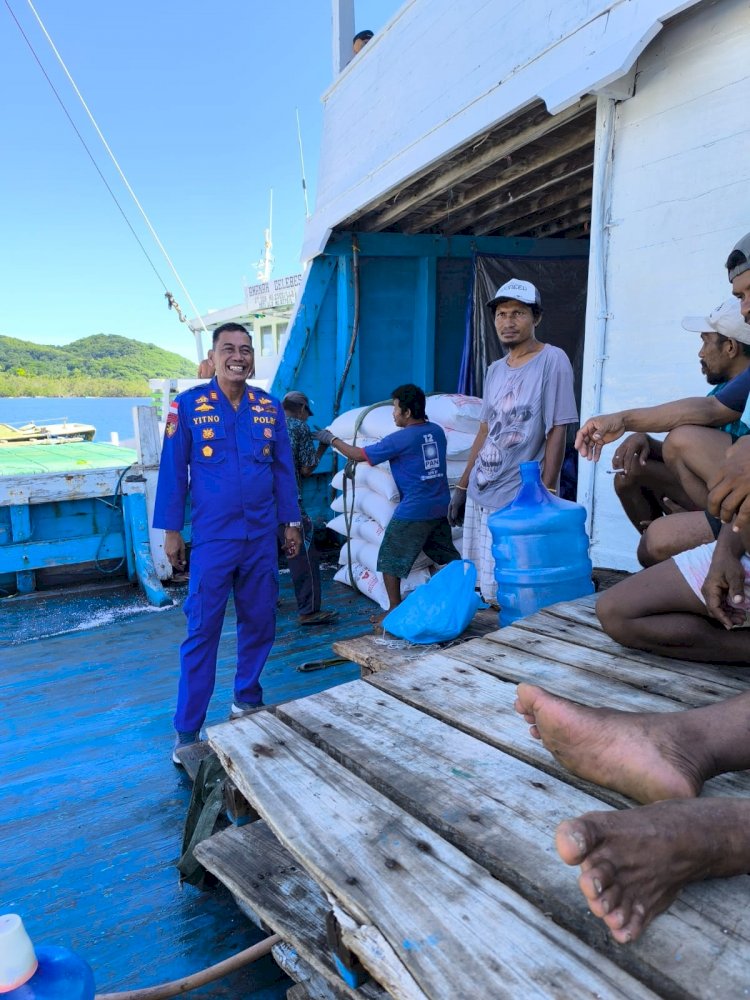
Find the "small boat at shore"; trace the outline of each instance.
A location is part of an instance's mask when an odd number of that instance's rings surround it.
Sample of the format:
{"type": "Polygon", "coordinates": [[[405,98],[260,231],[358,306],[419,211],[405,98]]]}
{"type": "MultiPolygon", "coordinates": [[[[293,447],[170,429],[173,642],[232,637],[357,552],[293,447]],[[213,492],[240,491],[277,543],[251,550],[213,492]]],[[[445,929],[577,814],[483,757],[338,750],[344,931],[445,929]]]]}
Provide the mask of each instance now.
{"type": "Polygon", "coordinates": [[[16,425],[0,422],[0,445],[45,444],[53,444],[64,442],[93,441],[96,431],[96,427],[87,424],[71,422],[65,417],[42,423],[30,422],[16,425]]]}

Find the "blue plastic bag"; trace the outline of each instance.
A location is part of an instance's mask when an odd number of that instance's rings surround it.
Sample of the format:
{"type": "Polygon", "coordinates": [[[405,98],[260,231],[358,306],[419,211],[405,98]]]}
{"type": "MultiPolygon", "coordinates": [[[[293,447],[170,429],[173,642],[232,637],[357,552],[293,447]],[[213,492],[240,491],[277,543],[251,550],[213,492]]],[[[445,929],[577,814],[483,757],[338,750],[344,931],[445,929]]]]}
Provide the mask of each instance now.
{"type": "Polygon", "coordinates": [[[448,564],[426,583],[407,595],[402,602],[385,617],[382,623],[384,630],[393,635],[417,644],[427,644],[448,641],[457,637],[465,630],[480,607],[487,607],[475,590],[477,574],[474,564],[468,560],[457,560],[448,564]]]}

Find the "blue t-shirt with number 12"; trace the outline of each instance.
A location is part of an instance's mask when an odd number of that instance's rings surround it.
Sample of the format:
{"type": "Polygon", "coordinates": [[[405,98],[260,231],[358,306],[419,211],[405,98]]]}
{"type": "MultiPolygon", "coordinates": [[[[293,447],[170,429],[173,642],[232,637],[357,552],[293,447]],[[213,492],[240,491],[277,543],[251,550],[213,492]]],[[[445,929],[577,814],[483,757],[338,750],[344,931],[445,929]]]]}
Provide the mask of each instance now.
{"type": "Polygon", "coordinates": [[[389,460],[391,472],[401,495],[401,499],[393,516],[403,520],[427,520],[446,516],[450,498],[446,469],[446,438],[443,429],[437,424],[428,421],[405,427],[387,436],[380,441],[363,449],[369,465],[377,465],[389,460]]]}

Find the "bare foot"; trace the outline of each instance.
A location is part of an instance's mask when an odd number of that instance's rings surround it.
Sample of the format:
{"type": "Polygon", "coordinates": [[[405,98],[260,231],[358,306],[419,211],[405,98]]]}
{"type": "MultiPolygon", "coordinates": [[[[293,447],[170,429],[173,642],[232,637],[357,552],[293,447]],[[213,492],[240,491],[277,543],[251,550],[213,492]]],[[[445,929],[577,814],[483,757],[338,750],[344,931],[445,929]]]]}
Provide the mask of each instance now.
{"type": "Polygon", "coordinates": [[[690,798],[699,795],[704,781],[713,774],[708,761],[702,767],[700,758],[705,751],[696,740],[685,712],[665,713],[636,713],[586,707],[523,682],[518,688],[515,708],[530,726],[531,736],[540,740],[559,762],[574,774],[604,787],[613,789],[642,803],[675,798],[690,798]]]}
{"type": "Polygon", "coordinates": [[[670,906],[682,888],[690,882],[747,873],[750,869],[750,845],[746,833],[750,817],[750,800],[708,798],[696,800],[664,802],[612,812],[591,812],[559,824],[555,838],[558,853],[566,864],[582,866],[578,883],[592,913],[603,920],[615,941],[625,943],[635,941],[652,920],[670,906]]]}

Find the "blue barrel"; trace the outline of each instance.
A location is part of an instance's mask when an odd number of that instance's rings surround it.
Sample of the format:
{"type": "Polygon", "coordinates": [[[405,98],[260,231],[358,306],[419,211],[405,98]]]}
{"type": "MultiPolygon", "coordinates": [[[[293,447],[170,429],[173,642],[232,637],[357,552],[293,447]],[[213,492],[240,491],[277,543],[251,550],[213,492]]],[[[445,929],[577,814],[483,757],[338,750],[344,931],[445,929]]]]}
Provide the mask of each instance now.
{"type": "Polygon", "coordinates": [[[2,994],[3,1000],[63,1000],[92,1000],[95,996],[95,985],[92,970],[85,961],[67,948],[55,946],[37,946],[35,950],[38,963],[35,973],[22,985],[2,994]]]}
{"type": "Polygon", "coordinates": [[[555,603],[587,595],[593,593],[592,564],[588,555],[589,541],[585,528],[586,513],[584,507],[551,494],[542,484],[539,462],[529,462],[520,464],[521,486],[514,500],[508,505],[489,516],[488,523],[493,540],[492,551],[495,562],[495,577],[498,584],[499,622],[502,627],[555,603]]]}

